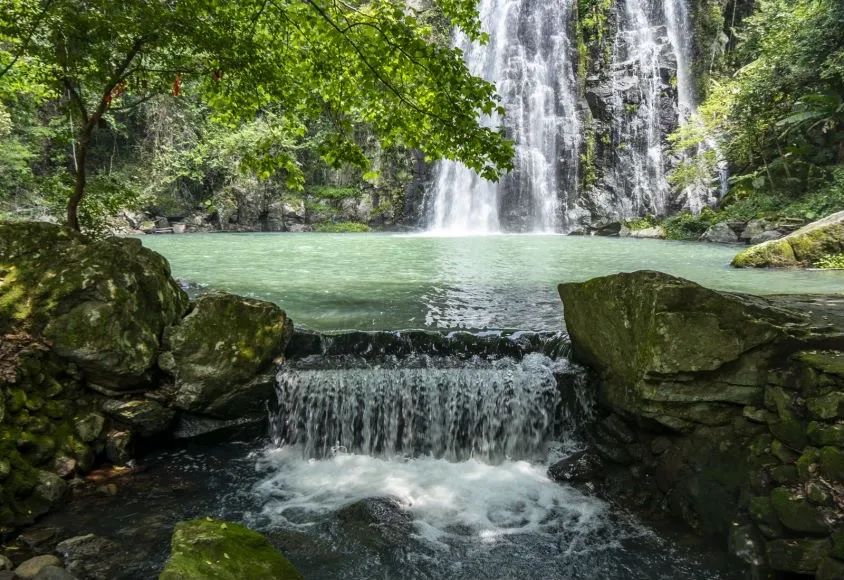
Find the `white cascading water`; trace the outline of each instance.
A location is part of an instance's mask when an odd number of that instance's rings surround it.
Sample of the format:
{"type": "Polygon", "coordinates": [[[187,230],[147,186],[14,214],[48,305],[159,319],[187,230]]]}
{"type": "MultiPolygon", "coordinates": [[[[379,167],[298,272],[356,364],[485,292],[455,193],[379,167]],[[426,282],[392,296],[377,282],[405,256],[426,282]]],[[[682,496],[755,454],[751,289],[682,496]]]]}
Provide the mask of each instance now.
{"type": "MultiPolygon", "coordinates": [[[[496,184],[485,180],[458,162],[446,161],[437,164],[427,207],[429,232],[443,234],[482,234],[504,232],[555,232],[567,230],[591,206],[602,206],[604,211],[622,217],[665,213],[670,205],[682,205],[696,212],[711,201],[709,186],[686,187],[675,200],[670,199],[667,134],[675,125],[688,121],[696,107],[691,69],[692,35],[686,0],[619,0],[615,9],[618,26],[612,49],[610,105],[612,109],[613,163],[604,170],[612,173],[611,200],[602,191],[582,192],[579,180],[581,151],[584,127],[578,105],[578,86],[574,72],[571,31],[572,0],[480,0],[479,9],[482,23],[491,36],[488,46],[478,46],[458,32],[454,42],[463,51],[470,71],[495,83],[507,113],[503,124],[516,145],[515,169],[496,184]],[[676,90],[676,101],[670,94],[672,84],[676,90]],[[586,195],[599,198],[594,202],[584,199],[586,195]]],[[[490,118],[489,125],[500,124],[501,119],[490,118]]]]}
{"type": "MultiPolygon", "coordinates": [[[[577,180],[577,158],[581,132],[577,104],[577,85],[571,58],[572,48],[568,32],[571,16],[571,0],[481,0],[479,4],[480,19],[491,40],[484,46],[473,43],[462,33],[456,33],[454,44],[462,49],[470,72],[495,83],[507,113],[504,122],[508,136],[516,143],[515,170],[496,183],[485,180],[461,164],[445,160],[436,167],[428,228],[435,233],[458,234],[480,234],[504,231],[537,232],[553,232],[559,229],[565,201],[561,193],[574,197],[577,180]]],[[[500,125],[501,119],[494,117],[486,120],[490,126],[500,125]]]]}

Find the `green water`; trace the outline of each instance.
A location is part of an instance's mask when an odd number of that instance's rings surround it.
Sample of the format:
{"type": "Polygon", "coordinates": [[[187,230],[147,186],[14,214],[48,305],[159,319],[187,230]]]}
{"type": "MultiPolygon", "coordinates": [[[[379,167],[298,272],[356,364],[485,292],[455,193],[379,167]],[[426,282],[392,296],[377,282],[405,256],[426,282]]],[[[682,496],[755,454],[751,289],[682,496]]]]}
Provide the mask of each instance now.
{"type": "Polygon", "coordinates": [[[200,234],[142,237],[144,244],[168,257],[176,277],[210,287],[277,302],[301,326],[319,330],[431,328],[452,329],[515,328],[537,330],[562,329],[562,310],[555,285],[623,271],[654,269],[681,276],[713,288],[761,294],[792,293],[844,293],[844,271],[741,270],[729,268],[730,260],[740,248],[733,246],[652,240],[587,237],[549,236],[427,237],[411,235],[376,234],[200,234]]]}

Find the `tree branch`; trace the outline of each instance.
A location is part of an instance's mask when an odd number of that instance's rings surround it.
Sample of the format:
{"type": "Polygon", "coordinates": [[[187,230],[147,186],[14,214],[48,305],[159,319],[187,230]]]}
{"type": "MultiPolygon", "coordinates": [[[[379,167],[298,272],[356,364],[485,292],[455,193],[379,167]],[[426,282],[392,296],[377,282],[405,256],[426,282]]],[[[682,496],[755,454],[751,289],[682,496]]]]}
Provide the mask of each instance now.
{"type": "Polygon", "coordinates": [[[0,78],[4,76],[16,63],[23,54],[25,53],[41,22],[49,10],[50,6],[54,0],[46,0],[45,4],[37,16],[27,37],[10,63],[4,67],[2,71],[0,71],[0,78]]]}

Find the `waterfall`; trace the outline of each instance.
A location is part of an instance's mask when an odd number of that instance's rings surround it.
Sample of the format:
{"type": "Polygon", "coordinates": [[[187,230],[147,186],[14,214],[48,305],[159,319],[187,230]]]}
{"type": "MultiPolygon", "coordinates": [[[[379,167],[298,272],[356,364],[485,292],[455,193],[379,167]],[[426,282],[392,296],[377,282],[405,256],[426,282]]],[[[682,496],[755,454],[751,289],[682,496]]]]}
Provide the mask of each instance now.
{"type": "Polygon", "coordinates": [[[435,165],[431,190],[426,198],[427,226],[432,233],[477,234],[504,232],[564,232],[586,219],[605,216],[632,217],[647,214],[663,215],[682,206],[696,212],[712,201],[713,189],[707,183],[686,187],[681,191],[673,191],[666,176],[683,158],[670,152],[666,136],[693,116],[697,106],[692,68],[692,28],[687,0],[615,0],[611,55],[597,79],[589,78],[586,83],[598,83],[588,107],[598,102],[596,115],[604,153],[596,186],[581,188],[580,178],[587,123],[573,63],[574,29],[572,0],[481,0],[479,8],[482,24],[491,37],[488,46],[474,44],[458,32],[453,43],[462,50],[470,71],[495,83],[507,113],[504,119],[488,118],[483,121],[492,126],[503,125],[516,146],[515,169],[496,183],[487,181],[457,162],[444,161],[435,165]]]}
{"type": "MultiPolygon", "coordinates": [[[[576,195],[578,151],[581,137],[580,121],[577,109],[577,82],[575,78],[569,29],[571,21],[571,0],[481,0],[479,7],[481,21],[490,38],[488,45],[480,46],[458,31],[453,43],[462,50],[471,73],[495,83],[507,113],[503,123],[516,148],[515,170],[496,183],[485,180],[461,164],[450,161],[440,162],[435,169],[429,223],[431,231],[446,233],[493,233],[503,231],[534,232],[553,232],[559,230],[569,196],[573,201],[576,195]]],[[[500,126],[502,119],[494,117],[484,120],[491,126],[500,126]]]]}
{"type": "Polygon", "coordinates": [[[322,458],[341,451],[385,457],[429,457],[461,460],[472,458],[495,462],[506,458],[527,459],[545,456],[548,442],[574,430],[591,411],[591,399],[580,369],[564,359],[554,360],[536,351],[520,359],[508,357],[499,358],[417,355],[371,359],[355,357],[310,357],[285,364],[277,377],[278,412],[271,420],[274,443],[300,449],[305,457],[322,458]]]}

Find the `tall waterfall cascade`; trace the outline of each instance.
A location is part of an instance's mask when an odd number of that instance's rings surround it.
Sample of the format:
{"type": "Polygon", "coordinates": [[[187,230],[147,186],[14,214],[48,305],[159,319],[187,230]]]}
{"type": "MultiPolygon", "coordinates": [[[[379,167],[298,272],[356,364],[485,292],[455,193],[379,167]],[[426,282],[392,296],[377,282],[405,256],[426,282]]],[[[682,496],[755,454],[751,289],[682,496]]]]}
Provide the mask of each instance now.
{"type": "Polygon", "coordinates": [[[436,165],[426,203],[428,231],[440,234],[477,234],[507,232],[551,233],[568,231],[600,217],[626,218],[648,214],[660,215],[683,206],[697,212],[711,195],[706,186],[673,192],[666,175],[680,159],[669,151],[668,134],[691,117],[696,108],[692,61],[692,28],[687,0],[616,0],[612,21],[611,57],[598,78],[579,79],[574,0],[480,0],[480,19],[491,40],[484,46],[473,43],[458,31],[453,43],[463,51],[470,72],[495,83],[507,113],[504,119],[488,118],[486,124],[503,127],[516,146],[515,169],[496,183],[485,180],[459,163],[444,160],[436,165]],[[596,147],[603,150],[599,168],[594,167],[596,147]],[[584,180],[585,172],[596,173],[598,179],[584,180]],[[597,124],[602,142],[595,146],[597,124]]]}

